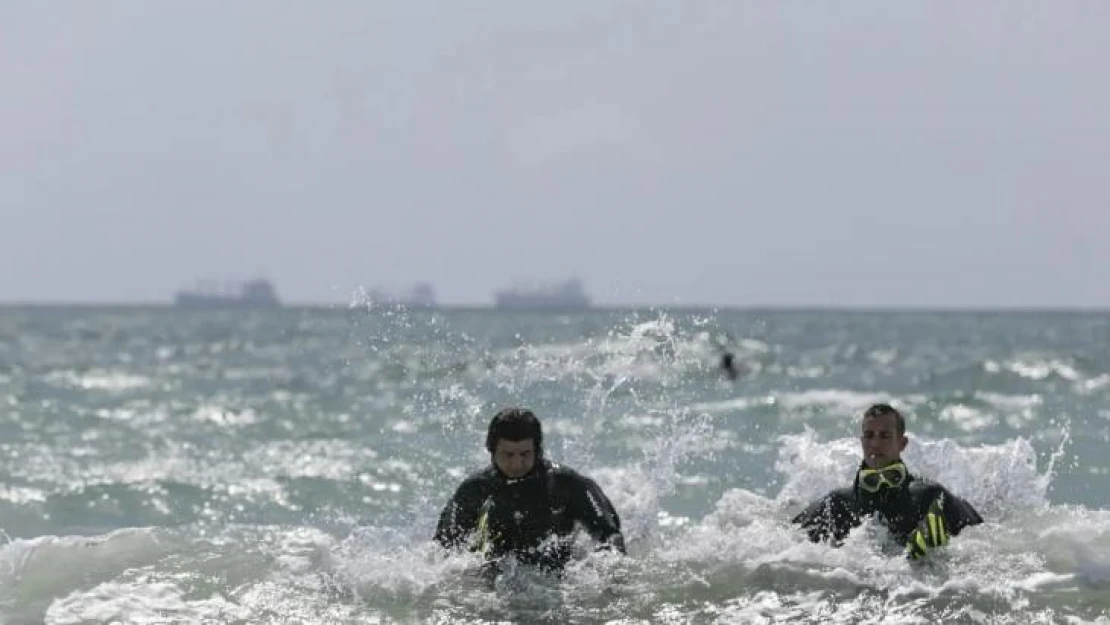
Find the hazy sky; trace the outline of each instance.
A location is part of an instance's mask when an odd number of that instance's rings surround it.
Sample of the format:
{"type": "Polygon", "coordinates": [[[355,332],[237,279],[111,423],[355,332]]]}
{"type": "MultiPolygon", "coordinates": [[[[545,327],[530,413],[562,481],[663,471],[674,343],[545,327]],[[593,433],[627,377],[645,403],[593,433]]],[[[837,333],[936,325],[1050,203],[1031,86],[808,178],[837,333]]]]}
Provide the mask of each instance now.
{"type": "Polygon", "coordinates": [[[0,3],[0,301],[164,301],[195,280],[269,276],[287,301],[345,302],[356,288],[431,281],[443,303],[487,303],[495,289],[520,279],[580,276],[599,303],[896,306],[1110,306],[1110,1],[881,2],[516,0],[158,1],[49,2],[10,0],[0,3]]]}

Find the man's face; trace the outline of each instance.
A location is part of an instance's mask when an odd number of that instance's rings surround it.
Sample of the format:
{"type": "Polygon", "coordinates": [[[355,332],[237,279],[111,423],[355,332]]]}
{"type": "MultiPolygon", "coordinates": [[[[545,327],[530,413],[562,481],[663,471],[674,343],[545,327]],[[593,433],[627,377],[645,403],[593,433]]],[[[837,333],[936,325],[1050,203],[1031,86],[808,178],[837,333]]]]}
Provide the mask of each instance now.
{"type": "Polygon", "coordinates": [[[898,432],[896,416],[891,413],[878,416],[864,418],[862,422],[861,443],[864,462],[869,468],[880,468],[900,460],[900,455],[908,441],[906,437],[898,432]]]}
{"type": "Polygon", "coordinates": [[[499,439],[496,444],[493,456],[495,465],[507,478],[514,479],[525,477],[533,468],[536,462],[534,443],[532,439],[514,441],[499,439]]]}

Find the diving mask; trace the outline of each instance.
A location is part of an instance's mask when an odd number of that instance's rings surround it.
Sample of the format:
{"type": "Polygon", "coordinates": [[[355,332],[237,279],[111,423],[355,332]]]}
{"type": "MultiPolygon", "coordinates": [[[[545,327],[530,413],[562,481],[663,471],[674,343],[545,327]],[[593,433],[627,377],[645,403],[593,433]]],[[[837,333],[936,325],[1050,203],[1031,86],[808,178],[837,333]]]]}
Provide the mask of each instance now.
{"type": "Polygon", "coordinates": [[[860,489],[873,494],[886,487],[897,489],[905,482],[908,475],[907,467],[901,462],[896,462],[878,469],[864,468],[859,470],[857,479],[860,489]]]}

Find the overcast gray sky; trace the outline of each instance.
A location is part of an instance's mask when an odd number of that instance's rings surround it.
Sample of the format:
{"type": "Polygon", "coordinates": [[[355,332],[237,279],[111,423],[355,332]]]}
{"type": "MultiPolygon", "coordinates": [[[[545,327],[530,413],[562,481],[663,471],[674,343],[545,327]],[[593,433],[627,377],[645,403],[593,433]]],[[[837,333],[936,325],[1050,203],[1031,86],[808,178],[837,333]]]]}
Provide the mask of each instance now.
{"type": "Polygon", "coordinates": [[[268,276],[290,302],[345,302],[358,286],[402,287],[417,280],[431,281],[445,304],[487,304],[493,290],[516,280],[580,276],[599,303],[894,306],[1110,306],[1110,36],[1110,1],[823,2],[522,0],[362,1],[50,1],[0,2],[0,301],[164,301],[195,280],[268,276]]]}

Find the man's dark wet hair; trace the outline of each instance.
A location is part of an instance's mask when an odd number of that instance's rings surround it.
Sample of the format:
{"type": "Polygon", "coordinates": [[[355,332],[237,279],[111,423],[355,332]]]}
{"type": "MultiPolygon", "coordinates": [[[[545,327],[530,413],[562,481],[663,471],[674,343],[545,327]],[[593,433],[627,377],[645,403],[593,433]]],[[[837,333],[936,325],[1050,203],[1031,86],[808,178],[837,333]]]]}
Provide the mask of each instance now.
{"type": "Polygon", "coordinates": [[[905,434],[905,421],[903,415],[889,404],[881,403],[871,405],[866,411],[863,416],[864,419],[880,417],[888,415],[894,415],[896,422],[896,427],[899,435],[902,436],[905,434]]]}
{"type": "Polygon", "coordinates": [[[502,409],[494,416],[489,425],[486,441],[486,448],[491,454],[496,450],[497,440],[520,441],[529,439],[533,440],[536,457],[541,456],[543,434],[540,422],[531,410],[521,408],[511,407],[502,409]]]}

